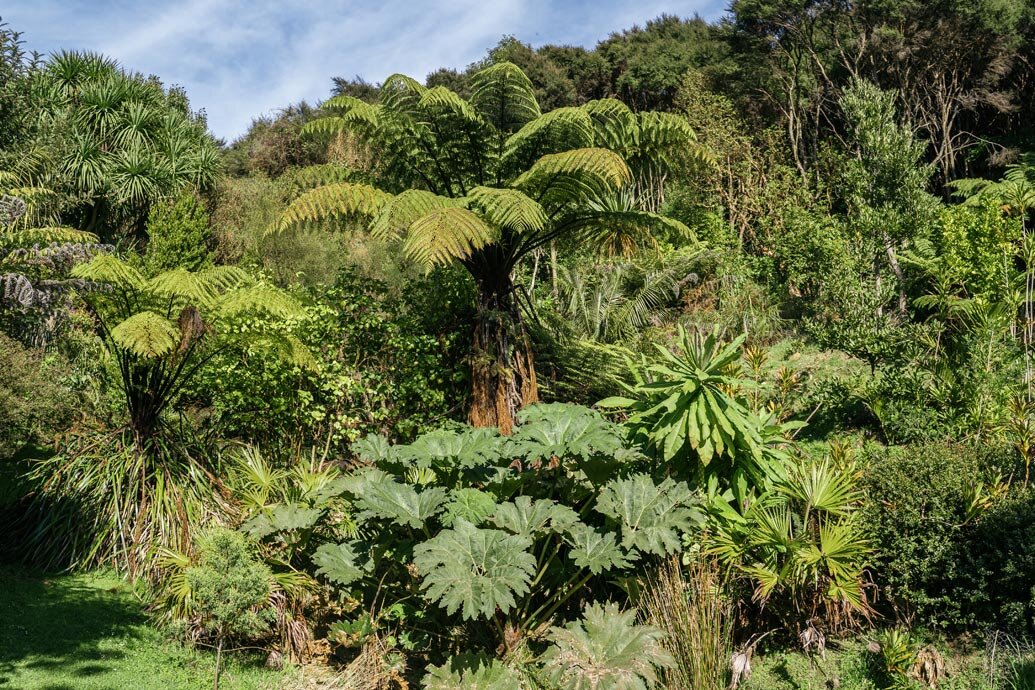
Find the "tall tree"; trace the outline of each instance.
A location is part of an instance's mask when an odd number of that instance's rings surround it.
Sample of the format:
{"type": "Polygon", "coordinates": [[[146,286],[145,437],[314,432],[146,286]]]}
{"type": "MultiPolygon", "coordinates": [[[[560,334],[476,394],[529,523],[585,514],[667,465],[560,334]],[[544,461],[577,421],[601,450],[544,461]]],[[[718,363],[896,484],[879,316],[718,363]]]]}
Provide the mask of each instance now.
{"type": "Polygon", "coordinates": [[[405,255],[426,266],[459,262],[468,270],[477,285],[479,314],[473,338],[471,422],[481,426],[496,426],[509,434],[517,409],[539,397],[532,354],[519,309],[521,289],[513,280],[514,269],[526,255],[560,237],[574,238],[605,251],[628,251],[661,227],[688,234],[680,223],[640,209],[636,182],[663,175],[672,150],[692,148],[693,132],[681,117],[651,112],[636,114],[616,100],[599,100],[542,114],[530,79],[513,63],[501,62],[475,73],[470,101],[443,87],[426,88],[408,76],[394,75],[384,82],[378,106],[347,96],[333,98],[324,105],[331,115],[308,125],[315,132],[353,131],[376,153],[376,166],[366,173],[377,185],[356,182],[324,185],[302,195],[284,212],[279,227],[351,216],[373,218],[372,232],[382,238],[400,238],[405,255]]]}

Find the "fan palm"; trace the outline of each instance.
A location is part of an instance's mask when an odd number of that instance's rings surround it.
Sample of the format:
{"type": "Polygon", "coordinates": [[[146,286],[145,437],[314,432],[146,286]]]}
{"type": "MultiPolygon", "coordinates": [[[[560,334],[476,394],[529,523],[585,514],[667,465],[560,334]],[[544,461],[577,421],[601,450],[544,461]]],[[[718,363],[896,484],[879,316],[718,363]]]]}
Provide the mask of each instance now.
{"type": "Polygon", "coordinates": [[[662,226],[685,235],[690,232],[677,222],[622,201],[643,175],[656,176],[668,159],[661,152],[675,146],[692,149],[693,133],[684,120],[667,114],[634,113],[617,100],[603,100],[542,114],[527,76],[515,65],[503,62],[476,73],[470,101],[441,86],[428,88],[401,74],[386,79],[377,106],[343,95],[324,103],[328,116],[307,124],[308,132],[328,134],[350,133],[371,148],[376,162],[368,173],[377,186],[356,181],[323,185],[301,195],[285,210],[277,228],[358,216],[372,220],[371,233],[381,238],[400,240],[407,257],[428,267],[457,262],[467,269],[477,285],[479,316],[473,339],[471,422],[480,426],[497,426],[506,434],[512,429],[516,410],[539,397],[530,345],[521,319],[513,270],[526,255],[558,238],[569,237],[603,248],[628,249],[662,226]]]}

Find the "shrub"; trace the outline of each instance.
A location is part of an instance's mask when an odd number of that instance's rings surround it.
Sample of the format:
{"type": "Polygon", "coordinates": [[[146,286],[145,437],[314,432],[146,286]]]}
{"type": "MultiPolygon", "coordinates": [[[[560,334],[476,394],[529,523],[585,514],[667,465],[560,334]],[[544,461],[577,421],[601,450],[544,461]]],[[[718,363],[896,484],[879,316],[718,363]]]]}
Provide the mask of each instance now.
{"type": "Polygon", "coordinates": [[[193,193],[185,193],[174,201],[157,204],[152,207],[148,217],[146,228],[149,239],[143,259],[146,273],[153,276],[179,267],[195,272],[208,267],[212,264],[209,248],[212,238],[208,215],[193,193]]]}
{"type": "Polygon", "coordinates": [[[76,416],[77,402],[75,392],[62,381],[68,374],[67,366],[58,355],[45,355],[40,351],[26,348],[5,335],[0,334],[0,461],[5,460],[27,443],[50,442],[56,433],[68,427],[76,416]]]}
{"type": "Polygon", "coordinates": [[[227,529],[214,529],[197,539],[198,563],[185,571],[185,579],[190,591],[191,611],[201,628],[213,638],[216,646],[215,687],[218,690],[223,650],[227,642],[234,639],[247,639],[262,635],[268,630],[274,614],[268,606],[272,576],[268,568],[256,559],[253,550],[242,534],[227,529]]]}
{"type": "Polygon", "coordinates": [[[1035,492],[1017,485],[1007,491],[992,466],[993,461],[1010,455],[993,448],[948,443],[870,451],[864,484],[868,498],[864,510],[864,526],[875,548],[874,569],[886,611],[902,622],[958,632],[980,626],[1002,626],[1018,634],[1033,630],[1033,597],[1030,574],[1035,566],[1035,537],[1029,527],[1035,516],[1035,492]]]}

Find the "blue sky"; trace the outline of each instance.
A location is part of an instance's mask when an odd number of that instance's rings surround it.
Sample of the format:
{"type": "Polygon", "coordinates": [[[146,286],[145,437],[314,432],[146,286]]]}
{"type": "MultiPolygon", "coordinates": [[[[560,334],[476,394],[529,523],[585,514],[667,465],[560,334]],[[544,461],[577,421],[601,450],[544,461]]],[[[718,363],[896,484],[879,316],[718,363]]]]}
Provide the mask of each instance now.
{"type": "Polygon", "coordinates": [[[332,76],[359,76],[377,82],[396,71],[420,77],[441,66],[461,68],[484,55],[506,33],[533,44],[558,43],[591,46],[613,31],[642,23],[662,13],[717,19],[723,12],[728,0],[450,0],[320,0],[183,0],[176,2],[137,0],[5,0],[0,13],[10,27],[23,32],[27,48],[49,53],[58,49],[90,49],[115,57],[125,68],[160,76],[165,83],[184,86],[195,108],[205,108],[213,133],[230,140],[244,132],[253,117],[301,100],[317,101],[328,96],[332,76]]]}

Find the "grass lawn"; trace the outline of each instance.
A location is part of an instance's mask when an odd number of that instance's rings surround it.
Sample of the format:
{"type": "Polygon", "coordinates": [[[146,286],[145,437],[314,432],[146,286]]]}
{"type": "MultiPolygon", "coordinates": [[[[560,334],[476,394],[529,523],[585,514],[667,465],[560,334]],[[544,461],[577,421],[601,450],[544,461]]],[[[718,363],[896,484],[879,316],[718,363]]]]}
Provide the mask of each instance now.
{"type": "MultiPolygon", "coordinates": [[[[211,689],[214,655],[194,651],[167,639],[163,634],[148,625],[139,603],[126,585],[115,576],[95,573],[38,577],[13,568],[0,567],[0,690],[154,690],[211,689]]],[[[262,668],[262,657],[247,659],[235,657],[227,665],[219,686],[228,690],[262,690],[280,687],[292,672],[275,672],[262,668]]]]}

